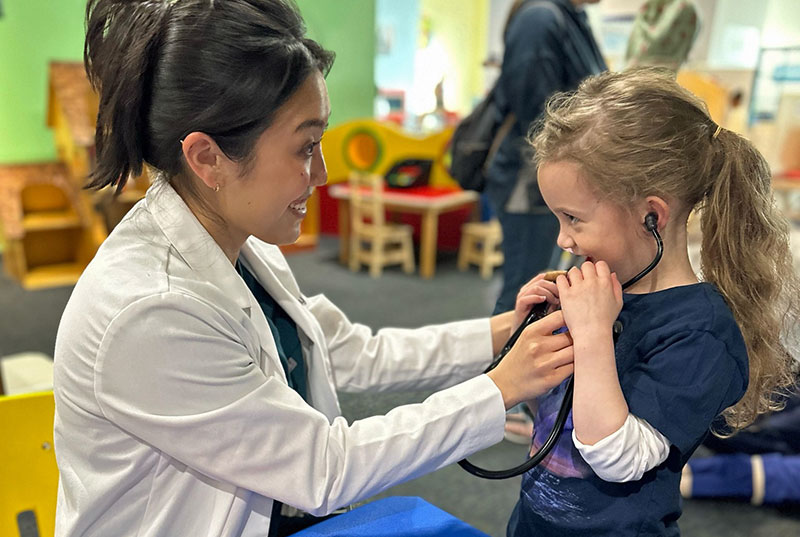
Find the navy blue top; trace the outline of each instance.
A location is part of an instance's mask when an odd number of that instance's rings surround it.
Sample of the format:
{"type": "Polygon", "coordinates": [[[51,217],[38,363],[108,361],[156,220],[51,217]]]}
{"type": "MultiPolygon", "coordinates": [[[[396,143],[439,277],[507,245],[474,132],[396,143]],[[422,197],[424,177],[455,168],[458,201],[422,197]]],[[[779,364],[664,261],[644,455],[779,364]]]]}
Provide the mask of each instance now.
{"type": "MultiPolygon", "coordinates": [[[[679,536],[677,520],[680,515],[679,485],[681,468],[703,439],[715,417],[742,397],[748,384],[748,362],[744,340],[729,308],[715,286],[706,282],[640,295],[624,294],[624,307],[619,316],[623,329],[615,346],[616,360],[621,387],[631,413],[646,420],[669,440],[672,446],[665,462],[648,472],[638,481],[623,483],[606,482],[599,478],[582,458],[572,441],[572,413],[555,448],[542,463],[523,476],[521,495],[508,529],[509,536],[679,536]]],[[[550,432],[565,389],[566,382],[540,398],[535,422],[534,447],[538,449],[550,432]]]]}
{"type": "Polygon", "coordinates": [[[307,391],[306,365],[297,331],[296,324],[280,305],[271,297],[253,275],[241,262],[237,261],[236,268],[239,273],[259,304],[266,318],[275,341],[281,363],[286,374],[289,386],[296,391],[308,402],[307,391]]]}
{"type": "MultiPolygon", "coordinates": [[[[504,208],[517,181],[524,159],[530,160],[530,154],[522,154],[527,146],[525,139],[531,124],[542,114],[546,100],[556,92],[576,89],[580,81],[589,76],[606,70],[606,65],[588,24],[585,12],[576,10],[571,0],[532,0],[518,11],[509,24],[504,40],[505,46],[501,73],[497,83],[497,100],[503,116],[513,112],[517,120],[500,146],[489,168],[486,192],[495,208],[504,208]]],[[[531,205],[544,206],[537,191],[529,195],[531,205]]],[[[536,181],[531,181],[531,188],[536,190],[536,181]]]]}

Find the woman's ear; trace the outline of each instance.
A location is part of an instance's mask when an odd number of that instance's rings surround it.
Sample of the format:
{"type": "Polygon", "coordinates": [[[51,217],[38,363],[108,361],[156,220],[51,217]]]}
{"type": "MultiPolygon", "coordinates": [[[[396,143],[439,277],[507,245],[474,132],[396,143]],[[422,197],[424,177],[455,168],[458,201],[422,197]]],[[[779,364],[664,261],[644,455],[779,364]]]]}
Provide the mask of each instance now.
{"type": "Polygon", "coordinates": [[[212,138],[203,132],[191,132],[181,142],[183,155],[187,165],[206,186],[213,190],[223,186],[225,176],[221,166],[229,160],[227,158],[212,138]]]}
{"type": "Polygon", "coordinates": [[[669,222],[671,214],[670,207],[667,201],[660,197],[656,196],[648,196],[645,200],[645,207],[644,214],[642,214],[642,222],[644,223],[646,214],[653,213],[657,216],[657,230],[661,231],[666,227],[669,222]]]}

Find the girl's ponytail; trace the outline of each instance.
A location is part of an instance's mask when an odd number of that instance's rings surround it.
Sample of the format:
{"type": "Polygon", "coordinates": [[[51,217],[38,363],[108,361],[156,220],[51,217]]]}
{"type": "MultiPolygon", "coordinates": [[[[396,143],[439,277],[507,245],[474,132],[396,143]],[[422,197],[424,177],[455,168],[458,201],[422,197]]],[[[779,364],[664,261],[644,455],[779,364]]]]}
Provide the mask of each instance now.
{"type": "Polygon", "coordinates": [[[99,110],[96,127],[96,165],[90,176],[89,188],[100,188],[110,185],[121,190],[131,173],[135,176],[141,174],[144,160],[143,140],[147,137],[146,124],[149,101],[149,90],[157,51],[169,12],[169,4],[151,0],[88,0],[86,13],[87,31],[84,52],[84,63],[90,82],[99,95],[99,110]]]}
{"type": "Polygon", "coordinates": [[[726,299],[740,327],[747,345],[750,365],[750,384],[741,402],[723,412],[729,431],[734,431],[752,422],[757,415],[779,407],[780,401],[775,396],[793,383],[790,365],[792,359],[785,345],[785,338],[798,318],[798,301],[800,290],[794,273],[788,240],[789,223],[774,203],[769,166],[757,150],[745,139],[731,131],[721,130],[713,140],[707,166],[709,183],[702,207],[702,273],[705,280],[715,283],[726,299]]]}

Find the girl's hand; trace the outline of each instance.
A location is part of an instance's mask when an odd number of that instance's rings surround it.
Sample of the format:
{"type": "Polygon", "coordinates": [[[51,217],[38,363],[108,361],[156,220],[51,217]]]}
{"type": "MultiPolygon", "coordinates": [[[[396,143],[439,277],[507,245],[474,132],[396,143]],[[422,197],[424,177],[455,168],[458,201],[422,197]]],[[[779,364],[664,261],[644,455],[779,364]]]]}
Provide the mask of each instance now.
{"type": "MultiPolygon", "coordinates": [[[[512,324],[511,333],[515,331],[528,315],[534,305],[547,301],[554,306],[559,305],[559,291],[555,282],[545,279],[546,273],[541,273],[533,278],[520,289],[517,296],[514,312],[514,316],[512,324]]],[[[550,313],[553,308],[549,308],[550,313]]]]}
{"type": "Polygon", "coordinates": [[[565,321],[571,335],[576,340],[585,336],[591,337],[610,331],[622,308],[622,289],[615,273],[611,273],[607,264],[603,260],[596,263],[584,262],[580,269],[574,267],[565,275],[559,276],[556,282],[565,321]]]}

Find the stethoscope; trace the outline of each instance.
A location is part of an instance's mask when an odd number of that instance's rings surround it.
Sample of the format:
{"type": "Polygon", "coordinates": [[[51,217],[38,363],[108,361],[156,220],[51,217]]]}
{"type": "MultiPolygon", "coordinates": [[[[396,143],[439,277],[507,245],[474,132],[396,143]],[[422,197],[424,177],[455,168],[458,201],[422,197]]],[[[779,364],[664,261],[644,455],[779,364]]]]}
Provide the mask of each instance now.
{"type": "MultiPolygon", "coordinates": [[[[496,480],[509,478],[523,474],[538,464],[545,458],[555,445],[564,428],[571,408],[574,383],[574,377],[570,377],[567,384],[560,408],[551,432],[539,450],[524,463],[516,467],[504,470],[489,470],[475,466],[465,459],[458,462],[460,466],[470,473],[479,477],[496,480]]],[[[502,349],[483,373],[489,372],[497,366],[511,349],[526,327],[546,316],[549,305],[546,301],[534,306],[521,324],[508,340],[502,349]]],[[[644,224],[647,230],[652,233],[656,241],[657,251],[653,260],[645,269],[622,285],[623,290],[629,287],[640,280],[654,269],[660,261],[663,254],[663,242],[657,228],[657,213],[647,213],[644,224]]],[[[616,321],[613,327],[615,342],[622,330],[622,324],[616,321]]],[[[555,271],[555,276],[562,273],[555,271]]]]}

